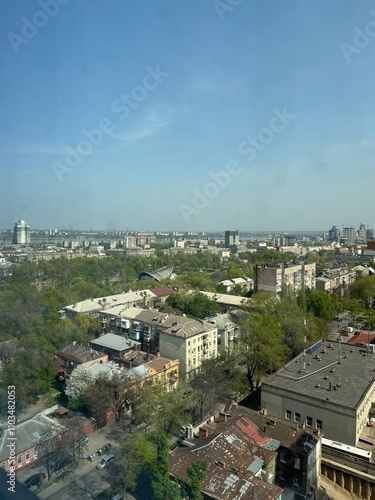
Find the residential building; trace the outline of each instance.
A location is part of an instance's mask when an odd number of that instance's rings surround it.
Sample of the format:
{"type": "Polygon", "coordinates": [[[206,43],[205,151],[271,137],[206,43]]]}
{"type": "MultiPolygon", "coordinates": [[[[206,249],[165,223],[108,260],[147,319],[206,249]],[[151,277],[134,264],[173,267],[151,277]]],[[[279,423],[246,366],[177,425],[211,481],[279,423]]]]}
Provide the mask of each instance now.
{"type": "Polygon", "coordinates": [[[179,360],[170,360],[159,356],[137,367],[133,368],[130,372],[135,375],[138,380],[142,380],[144,383],[155,384],[161,384],[166,392],[169,392],[177,388],[179,377],[179,360]]]}
{"type": "Polygon", "coordinates": [[[309,264],[304,264],[284,263],[282,264],[272,264],[258,265],[255,267],[254,284],[254,291],[257,293],[266,293],[277,297],[281,292],[284,287],[290,287],[293,291],[297,291],[307,289],[315,289],[316,271],[316,267],[315,263],[309,264]]]}
{"type": "Polygon", "coordinates": [[[342,267],[338,267],[340,268],[335,268],[323,270],[322,274],[316,280],[316,289],[321,291],[330,292],[334,292],[338,290],[342,287],[347,287],[353,284],[357,278],[357,272],[354,268],[342,267]]]}
{"type": "Polygon", "coordinates": [[[94,317],[99,317],[99,313],[118,305],[122,305],[125,307],[137,306],[146,307],[151,303],[149,302],[157,297],[154,294],[148,290],[142,290],[138,291],[130,292],[92,299],[92,298],[73,304],[66,306],[61,310],[59,312],[60,319],[67,318],[74,320],[79,314],[88,314],[94,317]]]}
{"type": "Polygon", "coordinates": [[[56,367],[61,376],[70,375],[75,367],[81,364],[88,366],[92,365],[95,361],[105,362],[108,360],[108,356],[87,347],[77,344],[74,340],[74,342],[58,350],[54,353],[56,367]]]}
{"type": "Polygon", "coordinates": [[[163,330],[159,330],[159,346],[160,356],[170,359],[178,359],[180,363],[180,373],[183,378],[192,378],[199,370],[204,359],[217,359],[217,327],[200,320],[196,320],[184,317],[175,317],[167,317],[163,330]]]}
{"type": "Polygon", "coordinates": [[[0,436],[0,466],[4,468],[6,472],[9,472],[10,466],[14,466],[16,471],[33,464],[40,458],[40,444],[47,440],[54,439],[65,431],[64,427],[52,417],[53,412],[57,410],[60,406],[56,405],[35,415],[35,416],[16,425],[15,430],[13,430],[7,425],[2,426],[0,436]],[[12,453],[15,462],[10,463],[10,457],[12,453]],[[13,441],[15,444],[14,449],[9,446],[13,441]]]}
{"type": "Polygon", "coordinates": [[[234,278],[221,281],[219,284],[223,285],[225,288],[226,293],[232,292],[237,284],[240,287],[242,291],[247,292],[254,288],[253,287],[254,283],[252,279],[245,276],[241,276],[243,277],[234,278]]]}
{"type": "Polygon", "coordinates": [[[22,245],[29,244],[31,240],[30,239],[30,226],[24,221],[26,220],[20,220],[14,224],[13,243],[14,244],[20,244],[22,245]]]}
{"type": "Polygon", "coordinates": [[[129,351],[139,351],[141,346],[141,342],[136,342],[122,336],[109,333],[89,342],[91,347],[91,348],[103,354],[107,354],[109,358],[117,361],[124,357],[125,353],[129,351]]]}
{"type": "Polygon", "coordinates": [[[238,230],[232,231],[227,230],[226,232],[225,230],[225,237],[224,244],[225,248],[230,248],[231,246],[235,246],[239,245],[239,232],[238,230]]]}
{"type": "Polygon", "coordinates": [[[306,350],[264,381],[261,388],[261,405],[268,413],[277,417],[286,419],[298,425],[304,423],[307,428],[321,430],[326,438],[353,446],[358,445],[361,432],[365,429],[372,403],[375,401],[375,380],[373,371],[375,359],[372,347],[368,354],[362,347],[349,345],[338,342],[321,340],[306,350]]]}
{"type": "Polygon", "coordinates": [[[343,229],[343,233],[342,238],[339,239],[349,245],[353,245],[355,242],[355,234],[356,236],[355,228],[353,227],[344,227],[343,229]]]}
{"type": "Polygon", "coordinates": [[[202,291],[200,293],[205,295],[211,300],[215,301],[219,305],[221,312],[227,312],[233,310],[233,309],[244,308],[251,303],[251,299],[245,297],[234,295],[217,293],[202,291]]]}
{"type": "Polygon", "coordinates": [[[208,425],[213,430],[211,435],[206,427],[200,430],[198,439],[187,441],[185,446],[177,447],[169,456],[169,467],[171,477],[180,483],[189,483],[188,468],[194,462],[202,460],[207,462],[208,470],[201,484],[201,491],[204,499],[236,500],[249,498],[256,500],[281,500],[283,489],[273,484],[276,466],[276,453],[271,446],[259,446],[253,438],[249,427],[250,423],[245,418],[233,419],[229,422],[227,413],[221,413],[218,418],[229,425],[216,430],[213,416],[208,425]]]}
{"type": "Polygon", "coordinates": [[[234,309],[226,313],[214,315],[205,319],[208,323],[216,326],[218,331],[217,335],[218,355],[220,355],[228,350],[232,350],[237,342],[239,333],[239,325],[246,317],[246,312],[240,309],[236,310],[234,309]]]}
{"type": "Polygon", "coordinates": [[[159,356],[156,356],[151,359],[143,363],[128,369],[122,368],[119,364],[112,361],[105,362],[95,361],[91,366],[93,372],[95,376],[104,375],[111,377],[116,374],[122,374],[130,380],[134,379],[143,383],[147,383],[151,384],[160,383],[164,388],[166,392],[173,390],[177,387],[179,378],[179,361],[163,358],[159,356]]]}
{"type": "Polygon", "coordinates": [[[329,231],[329,232],[328,240],[331,242],[338,242],[340,238],[340,230],[338,226],[332,226],[332,227],[329,231]]]}
{"type": "MultiPolygon", "coordinates": [[[[275,483],[284,489],[283,498],[294,499],[312,499],[319,487],[321,450],[321,435],[320,431],[309,429],[303,424],[298,425],[287,420],[268,415],[266,411],[255,411],[239,405],[231,399],[216,419],[211,418],[199,426],[198,435],[204,438],[217,435],[222,432],[226,432],[234,437],[240,431],[250,437],[253,444],[261,450],[268,450],[276,453],[275,459],[268,466],[258,458],[247,468],[253,471],[256,476],[270,483],[275,483]]],[[[222,451],[230,457],[230,449],[222,451]]],[[[195,440],[191,443],[189,438],[189,445],[202,440],[195,440]]]]}

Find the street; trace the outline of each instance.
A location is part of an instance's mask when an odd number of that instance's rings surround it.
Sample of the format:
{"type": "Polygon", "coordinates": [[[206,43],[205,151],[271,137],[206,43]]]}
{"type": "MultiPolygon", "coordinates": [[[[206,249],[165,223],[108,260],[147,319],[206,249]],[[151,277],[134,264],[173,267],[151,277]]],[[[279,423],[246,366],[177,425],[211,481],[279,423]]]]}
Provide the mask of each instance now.
{"type": "Polygon", "coordinates": [[[80,469],[74,474],[41,492],[38,496],[39,498],[47,500],[70,500],[73,498],[79,498],[83,500],[91,500],[94,495],[108,488],[109,485],[105,479],[105,470],[97,470],[95,467],[95,463],[88,463],[89,467],[85,466],[80,469]]]}

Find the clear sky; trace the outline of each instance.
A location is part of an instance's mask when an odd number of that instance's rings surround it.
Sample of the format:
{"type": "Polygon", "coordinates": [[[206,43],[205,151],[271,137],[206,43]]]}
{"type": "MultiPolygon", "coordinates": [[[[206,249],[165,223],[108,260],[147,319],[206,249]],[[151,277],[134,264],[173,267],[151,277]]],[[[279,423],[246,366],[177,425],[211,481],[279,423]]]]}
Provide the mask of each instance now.
{"type": "Polygon", "coordinates": [[[375,173],[375,1],[365,0],[155,0],[19,0],[0,3],[0,107],[0,227],[10,227],[20,218],[26,219],[32,228],[72,226],[76,228],[168,230],[258,230],[329,229],[333,224],[358,226],[360,221],[374,227],[375,173]]]}

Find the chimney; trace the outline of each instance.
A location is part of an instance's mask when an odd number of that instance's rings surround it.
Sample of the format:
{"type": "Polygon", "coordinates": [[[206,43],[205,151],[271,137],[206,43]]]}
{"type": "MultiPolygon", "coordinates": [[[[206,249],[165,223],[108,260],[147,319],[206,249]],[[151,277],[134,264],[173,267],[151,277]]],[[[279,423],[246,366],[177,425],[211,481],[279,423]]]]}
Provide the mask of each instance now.
{"type": "Polygon", "coordinates": [[[227,414],[223,412],[219,412],[219,414],[218,421],[221,422],[227,422],[227,414]]]}
{"type": "Polygon", "coordinates": [[[203,428],[199,428],[199,438],[203,438],[208,437],[208,430],[203,428]]]}

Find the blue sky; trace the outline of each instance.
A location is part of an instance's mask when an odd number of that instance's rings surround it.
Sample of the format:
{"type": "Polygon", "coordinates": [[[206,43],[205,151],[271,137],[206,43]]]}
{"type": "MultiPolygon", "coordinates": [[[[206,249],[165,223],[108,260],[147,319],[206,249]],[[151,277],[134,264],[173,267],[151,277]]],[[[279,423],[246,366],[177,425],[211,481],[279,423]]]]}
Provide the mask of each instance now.
{"type": "Polygon", "coordinates": [[[242,230],[326,230],[334,224],[358,226],[360,221],[374,227],[375,145],[375,100],[374,95],[375,1],[340,0],[305,2],[298,0],[244,0],[231,8],[231,0],[107,0],[52,0],[1,2],[0,121],[1,200],[0,227],[10,227],[22,217],[33,227],[122,228],[153,230],[222,230],[233,227],[242,230]],[[251,137],[257,139],[256,155],[239,153],[239,147],[251,137]],[[106,130],[90,136],[89,150],[79,146],[89,132],[101,126],[106,130]],[[213,178],[235,161],[235,172],[223,174],[221,186],[213,178]],[[75,167],[66,157],[75,150],[75,167]],[[281,113],[290,117],[284,124],[277,116],[281,113]],[[270,131],[271,123],[277,123],[277,130],[270,131]]]}

